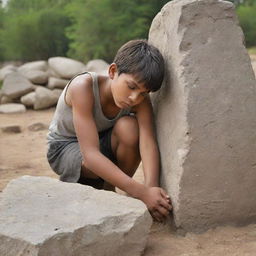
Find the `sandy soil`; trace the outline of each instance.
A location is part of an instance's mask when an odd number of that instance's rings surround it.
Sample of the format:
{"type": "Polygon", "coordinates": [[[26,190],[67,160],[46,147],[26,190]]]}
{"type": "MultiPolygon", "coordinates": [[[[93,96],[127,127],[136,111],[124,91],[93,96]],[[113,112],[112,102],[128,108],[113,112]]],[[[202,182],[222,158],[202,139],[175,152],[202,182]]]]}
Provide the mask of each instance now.
{"type": "MultiPolygon", "coordinates": [[[[2,191],[9,181],[14,178],[24,175],[44,176],[57,177],[51,170],[48,164],[45,156],[46,152],[46,144],[45,137],[48,130],[31,131],[29,128],[30,125],[40,122],[48,126],[53,114],[54,109],[42,111],[35,111],[29,110],[25,113],[19,114],[0,114],[0,128],[13,125],[17,125],[21,127],[21,133],[7,133],[0,130],[0,191],[2,191]]],[[[199,235],[188,233],[184,236],[177,235],[171,225],[166,225],[155,223],[152,226],[144,256],[218,256],[239,256],[256,255],[256,224],[240,228],[232,227],[220,227],[199,235]]],[[[135,179],[142,183],[143,178],[141,168],[139,168],[136,174],[135,179]]]]}

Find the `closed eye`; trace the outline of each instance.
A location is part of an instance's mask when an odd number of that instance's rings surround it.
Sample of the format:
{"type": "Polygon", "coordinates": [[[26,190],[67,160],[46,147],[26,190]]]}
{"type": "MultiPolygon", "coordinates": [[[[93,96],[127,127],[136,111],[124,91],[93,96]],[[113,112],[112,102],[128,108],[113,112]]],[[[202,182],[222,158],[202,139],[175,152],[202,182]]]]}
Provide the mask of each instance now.
{"type": "Polygon", "coordinates": [[[143,92],[140,94],[144,97],[149,93],[147,92],[143,92]]]}
{"type": "Polygon", "coordinates": [[[130,85],[128,85],[128,88],[132,90],[136,89],[134,86],[130,85]]]}

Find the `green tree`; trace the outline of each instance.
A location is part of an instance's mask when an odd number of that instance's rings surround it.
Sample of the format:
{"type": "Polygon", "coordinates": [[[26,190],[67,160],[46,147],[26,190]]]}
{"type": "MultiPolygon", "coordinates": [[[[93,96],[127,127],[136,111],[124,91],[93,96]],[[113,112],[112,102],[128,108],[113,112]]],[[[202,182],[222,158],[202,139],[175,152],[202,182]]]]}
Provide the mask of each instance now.
{"type": "MultiPolygon", "coordinates": [[[[3,26],[4,19],[5,13],[3,8],[2,7],[2,1],[0,1],[0,38],[2,38],[3,26]]],[[[0,61],[3,61],[4,59],[3,48],[1,40],[0,41],[0,61]]]]}
{"type": "Polygon", "coordinates": [[[240,24],[242,28],[245,35],[246,46],[249,47],[255,46],[256,44],[256,5],[251,6],[247,6],[241,5],[237,8],[237,14],[239,18],[240,24]]]}
{"type": "Polygon", "coordinates": [[[67,6],[67,11],[73,22],[72,26],[68,28],[67,35],[72,42],[68,54],[70,56],[85,62],[94,58],[102,58],[109,62],[112,61],[117,50],[122,44],[131,39],[138,38],[147,38],[149,28],[153,18],[160,9],[167,1],[143,0],[125,0],[121,1],[117,0],[100,0],[102,1],[89,0],[85,1],[81,0],[77,0],[67,6]]]}
{"type": "Polygon", "coordinates": [[[31,11],[17,15],[9,15],[4,19],[4,23],[0,41],[3,49],[5,59],[12,60],[20,60],[27,61],[41,59],[46,59],[52,56],[61,55],[65,55],[68,48],[68,44],[69,42],[65,35],[65,29],[70,23],[68,18],[59,10],[53,9],[44,9],[40,11],[31,11]]]}
{"type": "Polygon", "coordinates": [[[250,6],[256,5],[256,1],[254,0],[227,0],[233,3],[237,6],[241,5],[250,6]]]}
{"type": "Polygon", "coordinates": [[[39,0],[41,1],[35,0],[9,0],[7,5],[7,9],[10,11],[19,12],[25,12],[33,10],[51,9],[53,7],[59,7],[59,8],[63,7],[68,3],[72,2],[72,0],[39,0]]]}

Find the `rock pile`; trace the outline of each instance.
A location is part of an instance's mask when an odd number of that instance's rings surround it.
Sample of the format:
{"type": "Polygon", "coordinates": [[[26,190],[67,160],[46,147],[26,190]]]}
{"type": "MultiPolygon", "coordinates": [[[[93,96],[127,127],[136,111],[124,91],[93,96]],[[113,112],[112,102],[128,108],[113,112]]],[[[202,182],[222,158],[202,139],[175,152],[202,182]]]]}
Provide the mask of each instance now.
{"type": "Polygon", "coordinates": [[[102,60],[91,60],[86,65],[78,61],[64,57],[53,57],[46,61],[38,61],[30,62],[18,67],[11,65],[3,67],[0,71],[0,81],[3,81],[3,85],[0,91],[0,113],[24,112],[24,109],[31,108],[38,110],[55,106],[62,91],[70,79],[77,74],[86,71],[91,71],[103,74],[107,73],[108,64],[102,60]],[[7,105],[10,103],[15,103],[15,107],[12,105],[7,105]]]}

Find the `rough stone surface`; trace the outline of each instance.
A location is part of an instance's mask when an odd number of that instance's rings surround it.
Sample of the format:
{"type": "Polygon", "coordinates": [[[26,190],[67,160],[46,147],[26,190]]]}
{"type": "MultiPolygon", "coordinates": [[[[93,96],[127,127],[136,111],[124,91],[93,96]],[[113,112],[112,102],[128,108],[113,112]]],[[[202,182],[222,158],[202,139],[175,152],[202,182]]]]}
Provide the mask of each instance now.
{"type": "Polygon", "coordinates": [[[48,81],[48,72],[37,70],[28,70],[30,71],[23,72],[22,75],[24,76],[33,83],[36,84],[46,84],[48,81]]]}
{"type": "Polygon", "coordinates": [[[63,57],[51,57],[53,58],[49,58],[48,62],[51,69],[58,75],[62,78],[66,79],[70,79],[77,74],[81,72],[85,71],[85,66],[84,64],[80,62],[69,58],[63,57]]]}
{"type": "Polygon", "coordinates": [[[53,89],[58,88],[62,89],[66,86],[69,81],[69,80],[62,79],[54,77],[49,77],[48,83],[47,87],[50,89],[53,89]]]}
{"type": "Polygon", "coordinates": [[[230,2],[217,0],[175,0],[165,5],[161,11],[154,19],[149,34],[149,41],[160,49],[166,61],[166,76],[161,90],[152,96],[153,105],[156,117],[157,134],[161,155],[162,174],[161,183],[166,188],[172,199],[174,207],[174,219],[177,227],[186,231],[200,232],[212,227],[224,224],[241,225],[256,221],[256,161],[255,157],[256,147],[256,83],[249,57],[243,42],[243,34],[234,11],[234,7],[230,2]]]}
{"type": "Polygon", "coordinates": [[[2,90],[3,94],[7,96],[12,99],[16,99],[28,93],[34,89],[33,85],[28,79],[21,75],[17,72],[12,72],[6,76],[3,82],[3,85],[2,90]]]}
{"type": "Polygon", "coordinates": [[[0,105],[0,113],[10,114],[13,113],[22,113],[26,111],[26,109],[24,105],[23,104],[13,103],[7,103],[9,104],[4,104],[0,105]]]}
{"type": "Polygon", "coordinates": [[[55,105],[57,102],[59,97],[56,92],[52,92],[54,91],[48,89],[41,86],[38,86],[35,91],[35,99],[34,108],[35,110],[44,109],[48,108],[55,105]]]}
{"type": "Polygon", "coordinates": [[[33,107],[35,103],[36,92],[35,94],[35,92],[31,92],[25,95],[20,98],[21,103],[25,105],[27,107],[33,107]]]}
{"type": "Polygon", "coordinates": [[[122,256],[139,256],[144,249],[152,220],[144,204],[138,200],[119,195],[113,192],[102,191],[78,184],[66,183],[51,178],[41,177],[24,176],[11,181],[4,190],[1,196],[0,207],[0,255],[11,256],[17,255],[36,256],[54,255],[55,256],[111,256],[115,255],[122,256]]]}
{"type": "Polygon", "coordinates": [[[29,62],[24,64],[18,68],[18,72],[24,73],[25,72],[33,70],[43,71],[47,71],[48,70],[48,66],[47,61],[43,61],[43,60],[41,61],[37,61],[29,62]]]}

